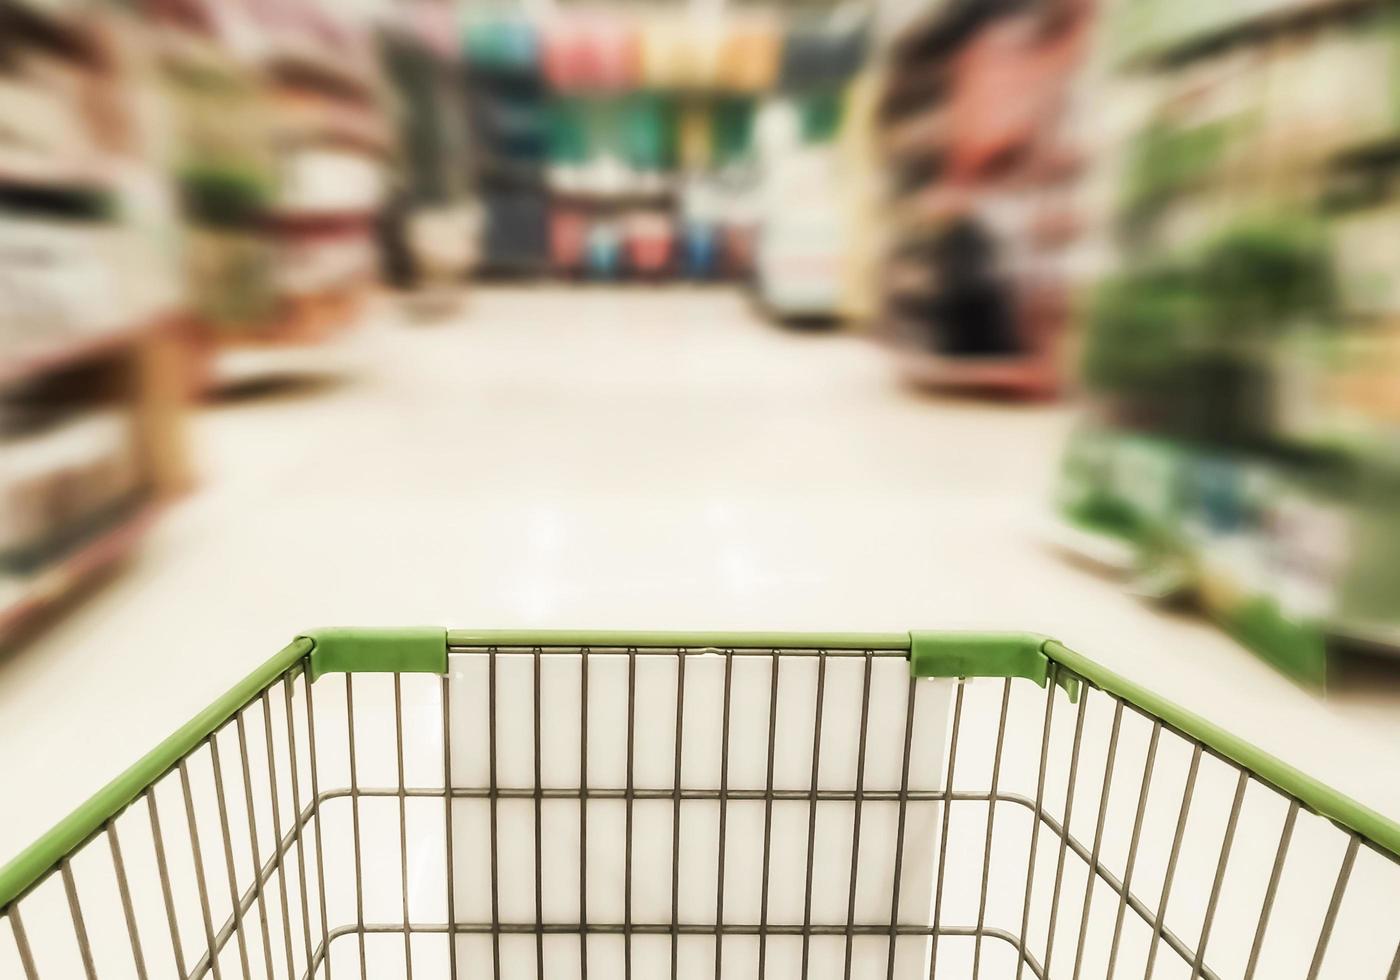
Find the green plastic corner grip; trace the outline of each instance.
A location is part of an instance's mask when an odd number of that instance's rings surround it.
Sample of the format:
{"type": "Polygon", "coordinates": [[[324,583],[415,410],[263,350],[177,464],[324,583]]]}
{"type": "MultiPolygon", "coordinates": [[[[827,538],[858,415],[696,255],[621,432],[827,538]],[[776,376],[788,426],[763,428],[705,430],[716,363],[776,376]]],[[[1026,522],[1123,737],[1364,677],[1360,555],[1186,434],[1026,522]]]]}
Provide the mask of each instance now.
{"type": "MultiPolygon", "coordinates": [[[[1043,651],[1050,638],[1030,633],[1011,633],[910,631],[910,674],[917,678],[961,678],[984,677],[1029,679],[1043,688],[1051,675],[1052,661],[1043,651]]],[[[1053,670],[1056,682],[1069,696],[1071,701],[1078,701],[1079,678],[1057,667],[1053,670]]]]}
{"type": "Polygon", "coordinates": [[[445,674],[447,670],[447,630],[438,626],[394,629],[357,628],[330,628],[306,632],[300,637],[311,641],[308,675],[312,682],[329,673],[405,673],[409,672],[445,674]]]}

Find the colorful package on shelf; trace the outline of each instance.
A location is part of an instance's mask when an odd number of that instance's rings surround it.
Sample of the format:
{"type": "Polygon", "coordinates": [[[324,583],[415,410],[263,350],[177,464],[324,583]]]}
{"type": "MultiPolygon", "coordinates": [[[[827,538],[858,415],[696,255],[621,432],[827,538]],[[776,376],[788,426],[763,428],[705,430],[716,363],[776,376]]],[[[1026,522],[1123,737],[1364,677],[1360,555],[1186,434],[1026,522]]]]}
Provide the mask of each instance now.
{"type": "Polygon", "coordinates": [[[719,229],[712,223],[686,220],[682,225],[680,237],[680,264],[683,275],[693,279],[702,280],[714,278],[719,273],[720,243],[719,229]]]}
{"type": "Polygon", "coordinates": [[[621,272],[622,246],[622,237],[619,229],[613,221],[597,221],[592,224],[588,231],[587,242],[587,270],[593,277],[606,279],[615,277],[621,272]]]}
{"type": "Polygon", "coordinates": [[[476,138],[484,154],[510,161],[537,163],[546,157],[550,149],[551,117],[547,104],[538,98],[506,92],[483,91],[476,94],[473,106],[476,138]]]}
{"type": "Polygon", "coordinates": [[[717,57],[716,77],[717,85],[728,92],[762,92],[772,89],[778,79],[783,47],[783,35],[777,19],[755,15],[731,20],[727,26],[717,57]]]}
{"type": "Polygon", "coordinates": [[[1082,60],[1093,20],[1087,4],[1081,4],[1075,15],[1066,17],[1050,31],[1036,31],[1032,14],[1006,17],[982,30],[958,56],[950,104],[950,171],[965,178],[973,178],[1036,141],[1061,109],[1068,84],[1082,60]]]}
{"type": "Polygon", "coordinates": [[[648,21],[641,32],[640,87],[655,89],[709,89],[717,83],[719,76],[718,60],[723,36],[719,22],[712,19],[697,20],[678,16],[657,16],[648,21]]]}
{"type": "Polygon", "coordinates": [[[555,208],[550,214],[550,258],[553,269],[558,272],[573,273],[583,271],[587,258],[589,222],[583,213],[570,209],[555,208]]]}
{"type": "Polygon", "coordinates": [[[627,98],[622,104],[619,119],[619,134],[623,159],[634,168],[641,170],[662,170],[671,167],[674,161],[676,111],[674,102],[663,96],[640,93],[627,98]]]}
{"type": "Polygon", "coordinates": [[[534,26],[524,19],[480,19],[468,23],[465,30],[465,58],[470,67],[480,71],[527,74],[533,74],[539,70],[540,48],[538,32],[534,26]]]}
{"type": "Polygon", "coordinates": [[[669,268],[673,258],[675,234],[674,220],[664,212],[640,211],[626,215],[622,222],[624,240],[629,267],[632,271],[646,275],[660,274],[669,268]]]}
{"type": "Polygon", "coordinates": [[[552,86],[559,91],[620,91],[636,85],[640,74],[641,39],[631,25],[621,19],[602,16],[580,17],[562,20],[545,31],[542,42],[544,75],[552,86]]]}
{"type": "Polygon", "coordinates": [[[720,168],[745,161],[751,154],[755,136],[755,121],[758,110],[754,99],[746,96],[725,96],[719,98],[713,103],[711,114],[712,161],[714,166],[720,168]]]}
{"type": "Polygon", "coordinates": [[[739,278],[747,277],[755,267],[757,236],[757,230],[753,224],[745,222],[727,222],[721,227],[722,257],[722,267],[727,275],[739,278]]]}
{"type": "Polygon", "coordinates": [[[714,157],[714,145],[711,109],[708,104],[688,102],[682,105],[677,123],[677,157],[680,168],[691,171],[701,170],[710,166],[714,157]]]}

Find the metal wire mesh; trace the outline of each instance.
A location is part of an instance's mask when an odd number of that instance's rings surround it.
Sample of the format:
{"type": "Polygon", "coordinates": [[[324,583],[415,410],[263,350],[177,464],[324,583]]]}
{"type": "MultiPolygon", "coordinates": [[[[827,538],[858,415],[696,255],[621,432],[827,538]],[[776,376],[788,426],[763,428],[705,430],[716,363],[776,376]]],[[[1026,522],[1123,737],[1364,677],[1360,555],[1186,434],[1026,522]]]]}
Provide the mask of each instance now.
{"type": "Polygon", "coordinates": [[[912,681],[899,651],[853,650],[454,648],[447,675],[344,675],[309,684],[297,668],[263,691],[0,916],[0,976],[26,978],[441,977],[901,978],[1400,978],[1400,868],[1393,856],[1326,820],[1168,725],[1054,667],[1046,689],[1025,681],[912,681]]]}

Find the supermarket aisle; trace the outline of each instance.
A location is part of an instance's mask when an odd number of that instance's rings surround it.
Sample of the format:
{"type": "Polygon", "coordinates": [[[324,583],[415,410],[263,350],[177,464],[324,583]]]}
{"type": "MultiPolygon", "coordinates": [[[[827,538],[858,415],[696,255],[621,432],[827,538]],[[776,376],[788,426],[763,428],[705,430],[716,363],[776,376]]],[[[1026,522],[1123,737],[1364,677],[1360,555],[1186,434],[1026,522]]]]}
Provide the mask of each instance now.
{"type": "Polygon", "coordinates": [[[357,336],[340,380],[244,400],[201,415],[194,434],[205,486],[172,515],[126,572],[0,669],[0,782],[26,805],[0,807],[0,859],[7,857],[300,630],[317,624],[826,629],[1017,628],[1045,631],[1234,729],[1385,812],[1400,813],[1399,697],[1381,688],[1319,703],[1202,623],[1152,610],[1040,546],[1035,525],[1047,506],[1059,442],[1072,420],[1069,412],[932,399],[898,389],[879,349],[855,337],[791,335],[760,322],[742,297],[726,291],[558,289],[478,291],[459,323],[401,326],[388,315],[357,336]]]}

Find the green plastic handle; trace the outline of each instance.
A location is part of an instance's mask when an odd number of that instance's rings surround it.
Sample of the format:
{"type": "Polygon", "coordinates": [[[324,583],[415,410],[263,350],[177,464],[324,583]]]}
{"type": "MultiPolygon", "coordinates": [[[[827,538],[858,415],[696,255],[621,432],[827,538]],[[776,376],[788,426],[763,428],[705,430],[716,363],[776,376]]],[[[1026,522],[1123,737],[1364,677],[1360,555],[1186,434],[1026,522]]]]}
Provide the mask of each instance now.
{"type": "Polygon", "coordinates": [[[314,645],[310,656],[309,677],[313,682],[328,673],[408,673],[419,672],[445,674],[447,670],[447,631],[439,626],[395,629],[330,628],[311,631],[298,638],[311,641],[314,645]]]}

